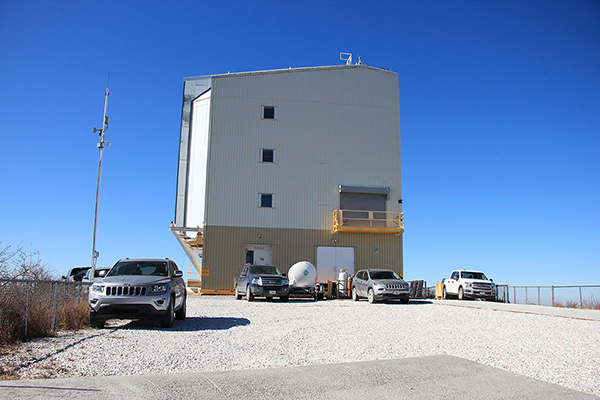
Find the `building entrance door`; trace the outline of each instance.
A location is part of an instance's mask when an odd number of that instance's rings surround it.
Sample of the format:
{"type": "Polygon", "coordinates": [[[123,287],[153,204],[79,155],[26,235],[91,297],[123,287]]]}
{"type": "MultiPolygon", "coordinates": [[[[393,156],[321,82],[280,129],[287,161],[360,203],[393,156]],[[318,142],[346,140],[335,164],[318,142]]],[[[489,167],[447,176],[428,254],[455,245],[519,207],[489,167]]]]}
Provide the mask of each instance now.
{"type": "Polygon", "coordinates": [[[334,281],[338,280],[340,270],[344,269],[348,271],[348,274],[354,274],[354,248],[350,247],[317,247],[317,281],[323,283],[329,280],[334,281]]]}

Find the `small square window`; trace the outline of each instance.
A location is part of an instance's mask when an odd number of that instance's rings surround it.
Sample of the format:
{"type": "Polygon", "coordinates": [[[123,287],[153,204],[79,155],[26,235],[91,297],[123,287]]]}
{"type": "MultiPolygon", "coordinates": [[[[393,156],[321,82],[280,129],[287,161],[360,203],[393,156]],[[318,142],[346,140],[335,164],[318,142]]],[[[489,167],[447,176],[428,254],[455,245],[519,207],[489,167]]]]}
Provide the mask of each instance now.
{"type": "Polygon", "coordinates": [[[267,194],[261,193],[260,196],[260,207],[263,208],[273,208],[273,194],[267,194]]]}
{"type": "Polygon", "coordinates": [[[262,115],[263,119],[270,119],[275,120],[275,106],[263,106],[263,111],[262,115]]]}
{"type": "Polygon", "coordinates": [[[261,162],[266,163],[274,163],[274,150],[272,149],[261,149],[261,162]]]}

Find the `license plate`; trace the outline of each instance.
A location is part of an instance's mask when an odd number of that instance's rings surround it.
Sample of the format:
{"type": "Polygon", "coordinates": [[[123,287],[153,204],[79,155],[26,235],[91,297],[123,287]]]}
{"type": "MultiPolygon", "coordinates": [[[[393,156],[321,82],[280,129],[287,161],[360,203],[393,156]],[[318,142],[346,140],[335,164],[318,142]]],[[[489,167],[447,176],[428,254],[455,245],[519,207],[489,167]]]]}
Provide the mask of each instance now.
{"type": "Polygon", "coordinates": [[[269,294],[276,294],[276,291],[275,290],[271,290],[270,289],[269,294]]]}
{"type": "Polygon", "coordinates": [[[393,294],[395,295],[399,295],[400,293],[400,291],[394,291],[393,294]]]}

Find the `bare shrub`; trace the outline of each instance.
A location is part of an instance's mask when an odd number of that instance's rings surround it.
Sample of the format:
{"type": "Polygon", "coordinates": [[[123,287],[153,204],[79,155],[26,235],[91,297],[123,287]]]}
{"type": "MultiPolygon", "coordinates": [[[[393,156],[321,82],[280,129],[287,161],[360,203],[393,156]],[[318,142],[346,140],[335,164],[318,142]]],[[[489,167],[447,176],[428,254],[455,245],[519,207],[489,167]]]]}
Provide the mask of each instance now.
{"type": "Polygon", "coordinates": [[[0,278],[9,279],[51,280],[56,276],[48,270],[47,265],[42,262],[38,250],[31,250],[29,254],[24,251],[21,243],[17,246],[5,245],[0,241],[0,278]]]}

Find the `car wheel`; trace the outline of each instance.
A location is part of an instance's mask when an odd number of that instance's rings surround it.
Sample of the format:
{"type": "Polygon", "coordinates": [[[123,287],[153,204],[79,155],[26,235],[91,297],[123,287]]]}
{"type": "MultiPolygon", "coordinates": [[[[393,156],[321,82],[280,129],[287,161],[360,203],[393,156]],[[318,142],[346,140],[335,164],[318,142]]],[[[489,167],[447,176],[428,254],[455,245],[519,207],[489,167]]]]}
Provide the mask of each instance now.
{"type": "Polygon", "coordinates": [[[280,300],[284,302],[288,302],[289,300],[289,295],[287,296],[282,296],[281,295],[280,300]]]}
{"type": "Polygon", "coordinates": [[[406,304],[409,303],[409,298],[408,296],[406,297],[401,298],[401,302],[402,304],[406,304]]]}
{"type": "Polygon", "coordinates": [[[240,300],[242,299],[242,295],[239,292],[237,284],[235,287],[235,296],[236,300],[240,300]]]}
{"type": "Polygon", "coordinates": [[[89,323],[92,328],[96,328],[100,329],[104,327],[106,322],[105,320],[101,320],[97,318],[96,319],[90,311],[89,316],[89,323]]]}
{"type": "Polygon", "coordinates": [[[247,301],[249,302],[254,300],[254,297],[252,293],[251,292],[250,287],[248,284],[246,287],[246,291],[245,296],[247,301]]]}
{"type": "Polygon", "coordinates": [[[183,302],[180,308],[175,314],[175,318],[178,320],[185,320],[186,316],[186,308],[187,296],[184,296],[183,302]]]}
{"type": "Polygon", "coordinates": [[[322,293],[318,293],[317,296],[317,300],[323,300],[324,298],[324,294],[322,293]]]}
{"type": "Polygon", "coordinates": [[[464,292],[462,287],[459,287],[458,292],[458,300],[464,300],[464,292]]]}
{"type": "Polygon", "coordinates": [[[446,287],[444,286],[443,288],[442,299],[446,300],[447,298],[448,300],[447,290],[446,292],[446,287]]]}
{"type": "Polygon", "coordinates": [[[173,300],[171,298],[167,307],[166,313],[164,317],[161,321],[161,326],[164,328],[170,328],[173,326],[174,320],[173,300]]]}
{"type": "Polygon", "coordinates": [[[372,288],[369,288],[368,291],[367,296],[368,294],[368,299],[369,303],[375,303],[375,296],[372,288]]]}
{"type": "Polygon", "coordinates": [[[354,301],[358,301],[359,299],[359,297],[357,291],[355,287],[353,287],[352,290],[352,298],[354,301]]]}
{"type": "Polygon", "coordinates": [[[496,300],[495,297],[496,296],[491,296],[489,297],[485,300],[490,301],[494,302],[496,300]]]}

